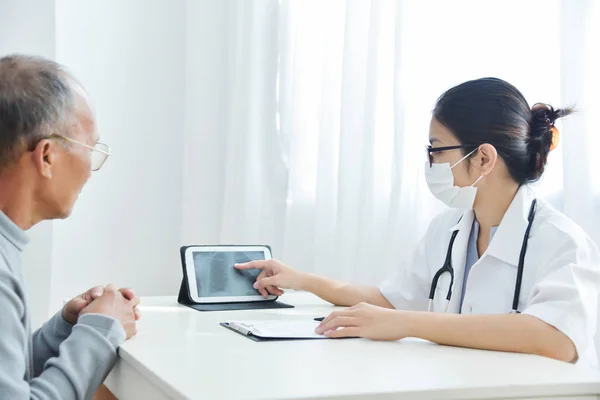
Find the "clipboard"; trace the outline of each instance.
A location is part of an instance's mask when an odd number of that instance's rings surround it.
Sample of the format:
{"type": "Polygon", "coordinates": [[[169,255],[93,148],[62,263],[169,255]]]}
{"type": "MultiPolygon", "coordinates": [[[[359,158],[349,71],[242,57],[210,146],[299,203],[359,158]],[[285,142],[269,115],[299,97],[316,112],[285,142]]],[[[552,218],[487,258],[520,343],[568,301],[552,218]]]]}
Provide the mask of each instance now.
{"type": "MultiPolygon", "coordinates": [[[[253,321],[239,322],[235,321],[221,322],[220,325],[240,335],[257,342],[270,342],[275,341],[318,340],[331,339],[325,336],[314,334],[308,337],[305,332],[294,334],[290,334],[274,332],[268,332],[263,328],[266,323],[287,324],[294,324],[302,321],[284,321],[275,321],[253,321]]],[[[319,324],[315,324],[310,326],[316,327],[319,324]]]]}
{"type": "MultiPolygon", "coordinates": [[[[237,302],[219,303],[197,303],[192,300],[189,293],[189,289],[185,263],[185,252],[187,248],[193,246],[182,246],[180,249],[180,253],[183,279],[182,280],[177,300],[179,304],[186,306],[198,311],[218,311],[241,310],[272,309],[294,308],[294,306],[278,301],[276,301],[277,299],[261,301],[237,302]]],[[[231,248],[235,246],[227,246],[231,248]]]]}

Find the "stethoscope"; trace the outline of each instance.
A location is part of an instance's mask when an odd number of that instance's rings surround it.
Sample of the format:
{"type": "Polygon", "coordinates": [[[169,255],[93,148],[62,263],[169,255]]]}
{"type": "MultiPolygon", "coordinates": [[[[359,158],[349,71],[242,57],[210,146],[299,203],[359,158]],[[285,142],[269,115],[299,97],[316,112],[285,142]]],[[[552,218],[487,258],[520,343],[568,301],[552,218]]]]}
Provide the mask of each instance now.
{"type": "MultiPolygon", "coordinates": [[[[433,278],[430,291],[428,311],[432,311],[433,301],[438,281],[441,275],[445,273],[449,273],[451,278],[446,298],[447,302],[444,312],[446,312],[452,296],[452,291],[454,280],[454,270],[452,266],[452,253],[453,245],[459,230],[454,230],[451,237],[443,266],[437,271],[433,278]]],[[[528,216],[528,222],[521,248],[514,293],[511,313],[520,313],[518,310],[518,305],[520,294],[525,257],[530,230],[535,216],[537,203],[537,199],[533,199],[528,216]]]]}

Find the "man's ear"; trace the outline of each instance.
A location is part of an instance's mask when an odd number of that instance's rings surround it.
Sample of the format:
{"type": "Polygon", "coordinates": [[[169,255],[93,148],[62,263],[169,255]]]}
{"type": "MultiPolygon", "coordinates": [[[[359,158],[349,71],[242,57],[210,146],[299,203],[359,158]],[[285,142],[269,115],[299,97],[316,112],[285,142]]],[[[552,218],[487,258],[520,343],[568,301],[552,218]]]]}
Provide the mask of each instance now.
{"type": "Polygon", "coordinates": [[[47,139],[43,139],[38,142],[32,152],[32,157],[38,173],[48,179],[52,178],[52,169],[53,163],[55,163],[57,159],[57,145],[54,141],[47,139]]]}
{"type": "Polygon", "coordinates": [[[471,161],[473,166],[479,170],[480,175],[485,176],[489,174],[495,166],[498,158],[497,149],[496,151],[495,147],[489,144],[484,144],[479,147],[479,150],[476,155],[471,161]]]}

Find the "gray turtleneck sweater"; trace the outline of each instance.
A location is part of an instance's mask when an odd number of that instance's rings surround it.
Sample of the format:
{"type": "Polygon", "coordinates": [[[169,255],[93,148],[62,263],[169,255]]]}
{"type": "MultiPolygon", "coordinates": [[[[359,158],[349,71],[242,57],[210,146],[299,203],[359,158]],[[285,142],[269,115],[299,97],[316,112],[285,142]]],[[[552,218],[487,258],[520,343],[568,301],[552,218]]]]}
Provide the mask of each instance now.
{"type": "Polygon", "coordinates": [[[27,235],[0,210],[0,399],[22,400],[27,399],[51,400],[91,399],[98,388],[116,361],[118,347],[125,339],[125,333],[118,320],[99,314],[88,314],[81,316],[74,327],[62,319],[62,312],[58,313],[39,329],[31,334],[28,309],[21,265],[21,254],[28,241],[27,235]]]}

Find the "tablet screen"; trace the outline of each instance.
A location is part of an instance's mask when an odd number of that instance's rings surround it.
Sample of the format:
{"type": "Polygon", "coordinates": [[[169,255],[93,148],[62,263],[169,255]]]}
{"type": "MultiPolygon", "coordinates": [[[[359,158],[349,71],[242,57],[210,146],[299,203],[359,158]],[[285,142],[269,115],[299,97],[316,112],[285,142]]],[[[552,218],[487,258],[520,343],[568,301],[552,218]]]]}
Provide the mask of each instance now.
{"type": "Polygon", "coordinates": [[[235,263],[243,263],[255,260],[265,260],[265,253],[261,251],[234,251],[230,252],[194,252],[193,257],[197,288],[198,297],[221,297],[244,296],[255,296],[260,294],[252,287],[261,270],[257,269],[241,271],[233,267],[235,263]]]}

